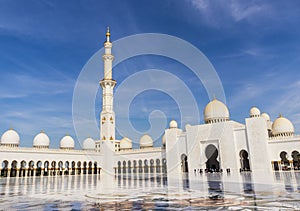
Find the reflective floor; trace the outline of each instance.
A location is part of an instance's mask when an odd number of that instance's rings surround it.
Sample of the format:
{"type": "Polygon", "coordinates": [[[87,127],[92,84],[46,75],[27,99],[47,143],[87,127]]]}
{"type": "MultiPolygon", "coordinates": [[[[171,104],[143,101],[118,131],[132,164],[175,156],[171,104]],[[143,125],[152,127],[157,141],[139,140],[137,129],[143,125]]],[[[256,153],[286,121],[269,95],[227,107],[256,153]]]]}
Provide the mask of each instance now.
{"type": "Polygon", "coordinates": [[[42,177],[14,178],[0,178],[0,204],[1,210],[5,209],[12,210],[105,210],[109,209],[132,210],[146,210],[150,209],[161,210],[179,210],[186,209],[191,210],[195,209],[210,210],[299,210],[300,208],[300,172],[277,172],[269,175],[263,172],[258,174],[244,172],[227,174],[216,173],[181,175],[177,177],[167,178],[163,175],[139,174],[120,175],[112,176],[103,174],[101,175],[87,175],[42,177]]]}

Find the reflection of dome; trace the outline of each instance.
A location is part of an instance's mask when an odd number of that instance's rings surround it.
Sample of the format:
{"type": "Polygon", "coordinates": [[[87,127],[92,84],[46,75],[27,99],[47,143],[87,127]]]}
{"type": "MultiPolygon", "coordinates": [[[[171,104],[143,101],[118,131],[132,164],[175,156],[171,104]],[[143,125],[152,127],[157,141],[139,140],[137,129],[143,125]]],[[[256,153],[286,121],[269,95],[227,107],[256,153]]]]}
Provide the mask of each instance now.
{"type": "Polygon", "coordinates": [[[48,136],[43,132],[42,132],[38,134],[34,137],[33,143],[33,147],[40,148],[49,148],[50,140],[48,136]]]}
{"type": "Polygon", "coordinates": [[[144,148],[153,147],[153,141],[151,137],[148,135],[147,134],[143,135],[140,139],[140,148],[144,148]]]}
{"type": "Polygon", "coordinates": [[[228,109],[226,105],[220,101],[216,99],[213,99],[210,103],[209,102],[205,108],[204,113],[205,124],[206,123],[210,123],[221,122],[229,120],[229,113],[228,109]]]}
{"type": "Polygon", "coordinates": [[[74,149],[75,144],[74,140],[71,136],[67,135],[63,137],[60,142],[60,148],[63,149],[74,149]]]}
{"type": "Polygon", "coordinates": [[[132,149],[132,142],[129,138],[125,137],[120,141],[120,149],[123,150],[132,149]]]}
{"type": "Polygon", "coordinates": [[[1,145],[3,145],[11,147],[18,147],[20,143],[20,139],[19,135],[15,130],[11,129],[8,130],[4,133],[3,134],[1,138],[1,145]]]}
{"type": "Polygon", "coordinates": [[[253,117],[260,117],[260,110],[256,107],[252,107],[250,110],[250,115],[251,119],[253,117]]]}
{"type": "Polygon", "coordinates": [[[176,121],[175,120],[171,120],[173,121],[170,121],[169,126],[170,130],[172,128],[178,128],[178,125],[176,121]]]}
{"type": "Polygon", "coordinates": [[[162,137],[162,145],[165,146],[166,144],[166,140],[165,133],[162,137]]]}
{"type": "Polygon", "coordinates": [[[270,116],[266,113],[262,113],[261,116],[262,117],[268,122],[270,121],[270,116]]]}
{"type": "Polygon", "coordinates": [[[292,136],[294,133],[294,127],[290,120],[289,120],[281,115],[273,122],[272,129],[272,135],[275,136],[292,136]]]}
{"type": "Polygon", "coordinates": [[[88,138],[84,140],[82,146],[83,150],[95,150],[95,142],[92,138],[88,138]]]}

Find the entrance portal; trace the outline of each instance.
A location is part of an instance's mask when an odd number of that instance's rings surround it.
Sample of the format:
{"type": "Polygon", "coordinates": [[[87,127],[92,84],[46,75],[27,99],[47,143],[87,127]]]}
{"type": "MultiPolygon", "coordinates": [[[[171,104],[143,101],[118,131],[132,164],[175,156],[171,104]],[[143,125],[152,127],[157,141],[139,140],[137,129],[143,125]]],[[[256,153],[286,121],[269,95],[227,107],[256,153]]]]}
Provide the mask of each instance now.
{"type": "Polygon", "coordinates": [[[218,151],[216,147],[213,145],[211,144],[207,146],[205,152],[206,158],[207,156],[206,167],[207,171],[212,172],[219,171],[220,169],[219,161],[217,159],[218,155],[218,151]]]}
{"type": "Polygon", "coordinates": [[[239,154],[240,156],[241,167],[241,171],[250,171],[250,164],[248,156],[248,152],[245,150],[241,150],[239,154]]]}

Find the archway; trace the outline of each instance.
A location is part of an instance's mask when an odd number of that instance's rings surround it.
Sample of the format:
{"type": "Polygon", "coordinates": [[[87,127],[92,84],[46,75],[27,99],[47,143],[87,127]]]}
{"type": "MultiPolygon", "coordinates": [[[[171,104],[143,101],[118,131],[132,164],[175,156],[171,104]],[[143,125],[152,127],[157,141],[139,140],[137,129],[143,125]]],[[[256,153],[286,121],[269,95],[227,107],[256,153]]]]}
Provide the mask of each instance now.
{"type": "Polygon", "coordinates": [[[17,162],[15,159],[11,164],[11,168],[10,177],[16,177],[17,175],[17,162]]]}
{"type": "Polygon", "coordinates": [[[161,170],[160,159],[156,159],[156,173],[161,173],[161,170]]]}
{"type": "Polygon", "coordinates": [[[248,152],[245,150],[241,150],[239,154],[240,155],[241,171],[250,171],[250,164],[248,156],[248,152]]]}
{"type": "Polygon", "coordinates": [[[49,174],[49,161],[45,161],[44,164],[44,176],[48,176],[49,174]]]}
{"type": "Polygon", "coordinates": [[[92,174],[92,169],[93,165],[91,161],[88,163],[88,174],[92,174]]]}
{"type": "Polygon", "coordinates": [[[72,161],[71,165],[72,167],[71,175],[75,175],[76,171],[76,165],[75,161],[72,161]]]}
{"type": "Polygon", "coordinates": [[[64,175],[69,175],[69,164],[70,166],[69,161],[65,161],[65,166],[64,175]]]}
{"type": "Polygon", "coordinates": [[[128,173],[131,174],[131,167],[132,169],[131,165],[131,161],[128,161],[128,173]]]}
{"type": "Polygon", "coordinates": [[[288,161],[287,154],[288,156],[287,152],[283,151],[280,153],[281,162],[282,170],[289,170],[290,166],[289,159],[288,161]]]}
{"type": "Polygon", "coordinates": [[[135,160],[133,160],[133,173],[137,173],[137,161],[135,160]]]}
{"type": "Polygon", "coordinates": [[[88,162],[84,161],[83,166],[83,174],[86,174],[87,172],[87,163],[88,162]]]}
{"type": "Polygon", "coordinates": [[[80,175],[81,173],[81,162],[79,160],[77,163],[77,175],[80,175]]]}
{"type": "Polygon", "coordinates": [[[122,162],[118,161],[118,168],[117,166],[118,170],[118,174],[121,174],[121,163],[122,162]]]}
{"type": "Polygon", "coordinates": [[[7,177],[8,175],[8,164],[9,164],[7,160],[5,160],[2,162],[2,166],[1,175],[3,177],[7,177]]]}
{"type": "Polygon", "coordinates": [[[154,173],[154,161],[152,158],[150,161],[150,173],[154,173]]]}
{"type": "Polygon", "coordinates": [[[142,165],[142,160],[139,160],[138,163],[139,173],[142,173],[143,172],[142,165]]]}
{"type": "Polygon", "coordinates": [[[26,161],[22,160],[21,163],[20,168],[19,177],[25,177],[26,173],[26,161]]]}
{"type": "Polygon", "coordinates": [[[216,147],[212,144],[211,144],[206,147],[205,154],[207,159],[206,164],[206,169],[210,172],[219,171],[220,167],[219,165],[219,161],[217,159],[218,155],[218,151],[216,147]]]}
{"type": "Polygon", "coordinates": [[[162,173],[167,173],[167,161],[164,157],[162,160],[162,173]]]}
{"type": "Polygon", "coordinates": [[[55,176],[56,174],[56,162],[54,161],[52,161],[51,166],[51,171],[50,175],[53,176],[51,175],[55,176]]]}
{"type": "Polygon", "coordinates": [[[148,173],[149,171],[148,162],[149,161],[145,159],[144,162],[144,173],[148,173]]]}
{"type": "Polygon", "coordinates": [[[183,173],[187,173],[188,171],[188,166],[187,155],[186,154],[182,154],[181,157],[181,168],[183,173]]]}
{"type": "Polygon", "coordinates": [[[58,164],[59,170],[58,171],[58,175],[62,175],[63,171],[63,162],[61,161],[60,160],[58,164]]]}
{"type": "Polygon", "coordinates": [[[126,172],[126,161],[123,161],[123,171],[122,171],[124,175],[126,172]]]}
{"type": "Polygon", "coordinates": [[[29,163],[28,176],[34,176],[34,161],[31,160],[29,163]]]}
{"type": "Polygon", "coordinates": [[[42,172],[42,163],[43,162],[39,161],[37,163],[36,176],[41,176],[42,172]]]}
{"type": "Polygon", "coordinates": [[[293,151],[291,157],[292,155],[293,161],[294,170],[300,170],[300,155],[298,151],[293,151]]]}
{"type": "Polygon", "coordinates": [[[93,174],[97,174],[98,167],[97,166],[97,162],[94,162],[94,170],[93,174]]]}

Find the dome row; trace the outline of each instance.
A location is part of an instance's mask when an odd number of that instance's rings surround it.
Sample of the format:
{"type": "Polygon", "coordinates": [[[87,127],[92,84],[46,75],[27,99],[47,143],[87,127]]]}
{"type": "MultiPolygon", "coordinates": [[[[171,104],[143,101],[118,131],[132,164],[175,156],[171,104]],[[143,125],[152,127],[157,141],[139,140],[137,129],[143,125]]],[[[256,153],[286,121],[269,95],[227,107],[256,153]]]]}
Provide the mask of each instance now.
{"type": "MultiPolygon", "coordinates": [[[[10,129],[4,133],[1,138],[0,144],[5,146],[14,147],[18,147],[20,143],[20,137],[18,133],[14,130],[10,129]]],[[[49,148],[50,143],[50,139],[47,134],[42,131],[34,137],[33,142],[33,147],[38,148],[49,148]]],[[[74,140],[70,135],[65,135],[60,141],[60,148],[63,149],[74,149],[75,145],[75,141],[74,140]]],[[[92,138],[89,138],[85,139],[82,146],[84,150],[94,150],[95,148],[95,142],[92,138]]]]}
{"type": "Polygon", "coordinates": [[[272,123],[270,119],[270,117],[267,113],[263,113],[261,114],[260,110],[256,107],[252,107],[250,110],[250,116],[251,118],[256,117],[262,117],[266,120],[268,128],[271,132],[271,135],[274,136],[292,136],[294,133],[294,126],[291,121],[284,117],[280,114],[278,118],[272,123]]]}
{"type": "MultiPolygon", "coordinates": [[[[153,147],[153,139],[148,135],[147,134],[143,135],[140,139],[140,147],[141,149],[153,147]]],[[[121,150],[125,150],[132,149],[132,140],[128,139],[130,138],[124,137],[120,142],[120,148],[121,150]]]]}
{"type": "MultiPolygon", "coordinates": [[[[271,122],[270,117],[267,113],[263,113],[261,114],[260,110],[256,107],[252,107],[250,110],[250,116],[251,118],[258,117],[263,117],[267,122],[268,128],[271,132],[272,137],[273,136],[290,136],[294,134],[294,127],[291,121],[281,115],[273,122],[273,125],[271,122]]],[[[210,102],[208,103],[204,110],[204,119],[205,123],[212,123],[228,121],[230,117],[228,108],[227,107],[224,103],[215,98],[210,102]]],[[[172,128],[171,123],[170,124],[170,128],[172,128]]]]}

